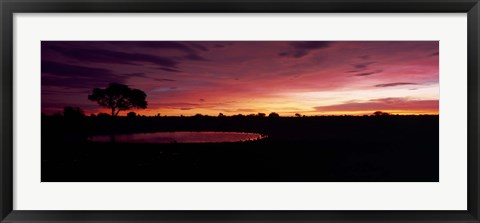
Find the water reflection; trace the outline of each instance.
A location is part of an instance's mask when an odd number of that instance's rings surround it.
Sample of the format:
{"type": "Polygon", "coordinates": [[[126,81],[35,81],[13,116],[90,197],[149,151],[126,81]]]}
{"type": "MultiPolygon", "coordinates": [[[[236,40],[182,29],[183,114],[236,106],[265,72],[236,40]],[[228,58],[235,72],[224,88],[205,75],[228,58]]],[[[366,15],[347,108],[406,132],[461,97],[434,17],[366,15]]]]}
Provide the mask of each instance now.
{"type": "MultiPolygon", "coordinates": [[[[166,132],[146,133],[124,134],[115,135],[114,141],[118,143],[209,143],[218,142],[216,143],[225,142],[240,142],[258,140],[266,137],[265,136],[257,133],[233,132],[207,132],[204,131],[200,132],[166,132]]],[[[112,136],[108,135],[104,136],[94,136],[90,138],[91,141],[98,142],[112,142],[112,136]]]]}

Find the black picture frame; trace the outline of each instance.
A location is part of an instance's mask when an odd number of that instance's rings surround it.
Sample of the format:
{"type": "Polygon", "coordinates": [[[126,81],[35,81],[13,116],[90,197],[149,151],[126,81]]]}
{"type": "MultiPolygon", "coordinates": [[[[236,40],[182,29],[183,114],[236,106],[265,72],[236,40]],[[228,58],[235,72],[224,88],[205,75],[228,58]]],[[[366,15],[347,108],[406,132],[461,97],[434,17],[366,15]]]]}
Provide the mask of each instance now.
{"type": "Polygon", "coordinates": [[[251,222],[372,222],[480,222],[479,189],[479,105],[479,48],[479,17],[480,9],[479,0],[335,0],[168,0],[87,0],[83,1],[51,0],[0,0],[1,14],[1,56],[0,65],[1,69],[0,82],[1,113],[0,186],[0,219],[4,222],[151,222],[251,222]],[[375,13],[411,13],[416,12],[439,13],[451,13],[460,12],[468,14],[468,210],[464,211],[232,211],[60,211],[29,211],[13,210],[13,115],[13,13],[48,13],[79,13],[83,12],[94,13],[130,13],[137,12],[150,13],[154,12],[237,13],[253,12],[258,13],[307,13],[311,12],[334,13],[360,13],[364,12],[375,13]]]}

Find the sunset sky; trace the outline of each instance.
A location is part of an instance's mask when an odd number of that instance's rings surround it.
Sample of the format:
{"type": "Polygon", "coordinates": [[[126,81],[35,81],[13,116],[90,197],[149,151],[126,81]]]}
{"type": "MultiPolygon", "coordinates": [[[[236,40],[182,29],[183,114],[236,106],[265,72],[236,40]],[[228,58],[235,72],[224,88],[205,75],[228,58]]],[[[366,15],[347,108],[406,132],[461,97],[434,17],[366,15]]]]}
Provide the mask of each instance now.
{"type": "MultiPolygon", "coordinates": [[[[94,88],[106,88],[110,82],[122,83],[143,91],[147,94],[148,108],[134,111],[142,115],[194,115],[198,113],[217,116],[220,112],[226,115],[276,112],[283,116],[292,116],[296,113],[303,115],[361,115],[381,111],[397,114],[438,114],[439,94],[439,41],[246,41],[42,41],[41,69],[42,99],[42,113],[51,114],[61,111],[66,106],[80,107],[87,114],[109,111],[86,99],[94,88]]],[[[125,110],[118,115],[127,115],[125,110]]]]}

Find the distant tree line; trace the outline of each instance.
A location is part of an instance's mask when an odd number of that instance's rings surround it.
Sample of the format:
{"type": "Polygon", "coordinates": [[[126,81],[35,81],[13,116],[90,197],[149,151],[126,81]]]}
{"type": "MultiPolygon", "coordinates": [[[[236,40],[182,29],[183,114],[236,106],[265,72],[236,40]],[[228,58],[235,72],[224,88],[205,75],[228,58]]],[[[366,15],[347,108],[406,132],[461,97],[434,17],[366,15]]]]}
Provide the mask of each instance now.
{"type": "MultiPolygon", "coordinates": [[[[91,114],[92,117],[117,117],[121,111],[126,111],[134,108],[139,109],[143,109],[147,108],[148,103],[146,100],[146,93],[138,89],[133,89],[126,85],[117,83],[111,83],[104,89],[94,88],[92,92],[88,97],[89,100],[95,102],[102,107],[112,110],[110,114],[107,113],[91,114]]],[[[68,106],[64,108],[62,113],[56,113],[55,116],[63,116],[67,118],[76,119],[82,118],[86,116],[84,111],[78,107],[68,106]]],[[[243,114],[236,114],[229,117],[257,117],[261,118],[265,117],[272,118],[279,118],[280,116],[277,112],[272,112],[268,114],[259,112],[261,113],[245,115],[243,114]]],[[[381,111],[376,111],[372,114],[363,116],[389,116],[392,114],[381,111]]],[[[133,118],[141,116],[132,111],[126,114],[126,117],[133,118]]],[[[192,116],[194,117],[211,117],[199,113],[192,116]]],[[[307,116],[296,113],[293,116],[298,118],[307,116]]],[[[220,112],[217,117],[228,117],[220,112]]],[[[153,117],[161,117],[159,112],[153,117]]],[[[351,116],[349,115],[341,115],[344,116],[351,116]]],[[[186,117],[182,115],[179,117],[186,117]]],[[[337,114],[332,116],[338,116],[337,114]]]]}
{"type": "MultiPolygon", "coordinates": [[[[67,118],[81,118],[86,116],[85,111],[78,107],[66,106],[61,113],[55,113],[54,116],[63,116],[67,118]]],[[[241,114],[237,114],[229,116],[222,114],[224,113],[219,113],[217,117],[257,117],[261,118],[265,117],[274,118],[279,118],[280,116],[277,112],[272,112],[267,115],[266,113],[248,114],[247,115],[241,114]]],[[[375,117],[384,116],[392,116],[388,112],[376,111],[370,115],[362,115],[365,116],[377,116],[375,117]]],[[[135,112],[131,111],[126,114],[126,117],[130,118],[141,117],[148,117],[144,115],[140,115],[135,112]]],[[[99,113],[97,114],[92,114],[89,116],[96,117],[110,117],[113,115],[106,113],[99,113]]],[[[215,117],[213,116],[205,115],[198,113],[190,117],[215,117]]],[[[293,116],[298,118],[303,117],[310,117],[297,113],[293,116]]],[[[163,117],[158,113],[152,117],[163,117]]],[[[331,116],[352,116],[350,115],[328,115],[331,116]]],[[[189,117],[187,116],[181,115],[180,117],[189,117]]],[[[114,114],[114,116],[118,116],[118,114],[114,114]]]]}

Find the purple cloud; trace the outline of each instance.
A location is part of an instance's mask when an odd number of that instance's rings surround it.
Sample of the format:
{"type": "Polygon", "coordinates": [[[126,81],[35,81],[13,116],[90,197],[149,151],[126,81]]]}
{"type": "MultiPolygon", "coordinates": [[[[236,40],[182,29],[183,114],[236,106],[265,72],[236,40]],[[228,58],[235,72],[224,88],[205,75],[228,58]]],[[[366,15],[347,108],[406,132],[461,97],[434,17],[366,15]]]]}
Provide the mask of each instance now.
{"type": "Polygon", "coordinates": [[[289,44],[292,49],[279,53],[278,55],[282,57],[285,57],[300,58],[309,54],[310,52],[311,51],[330,47],[331,46],[331,42],[327,41],[294,41],[289,44]]]}
{"type": "Polygon", "coordinates": [[[88,88],[102,86],[112,82],[122,83],[126,81],[126,76],[113,74],[110,70],[105,69],[101,68],[96,68],[60,63],[49,61],[42,61],[41,65],[42,79],[42,86],[60,86],[70,88],[88,88]]]}
{"type": "Polygon", "coordinates": [[[417,83],[401,82],[395,82],[395,83],[379,84],[375,85],[375,87],[391,87],[405,85],[418,85],[417,83]]]}

